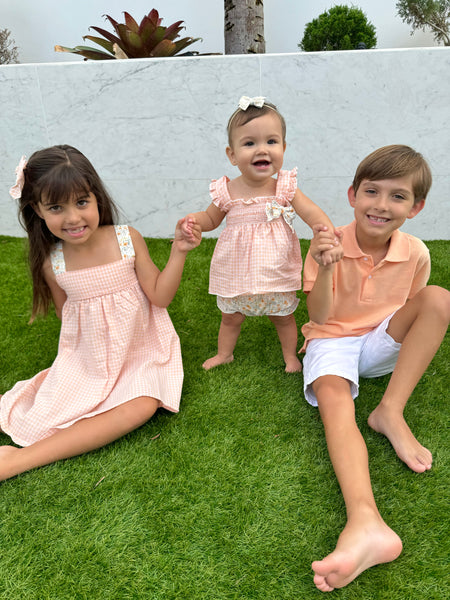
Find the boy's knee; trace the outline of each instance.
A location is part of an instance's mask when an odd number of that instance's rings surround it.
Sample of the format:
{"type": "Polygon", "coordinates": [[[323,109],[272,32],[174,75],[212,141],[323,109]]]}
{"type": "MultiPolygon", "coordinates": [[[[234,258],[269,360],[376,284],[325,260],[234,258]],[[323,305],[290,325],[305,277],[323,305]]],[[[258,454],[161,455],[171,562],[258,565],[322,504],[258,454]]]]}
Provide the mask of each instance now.
{"type": "Polygon", "coordinates": [[[450,320],[450,292],[444,288],[439,286],[431,285],[422,289],[418,294],[420,293],[423,306],[426,310],[434,313],[434,314],[439,316],[448,323],[450,320]]]}

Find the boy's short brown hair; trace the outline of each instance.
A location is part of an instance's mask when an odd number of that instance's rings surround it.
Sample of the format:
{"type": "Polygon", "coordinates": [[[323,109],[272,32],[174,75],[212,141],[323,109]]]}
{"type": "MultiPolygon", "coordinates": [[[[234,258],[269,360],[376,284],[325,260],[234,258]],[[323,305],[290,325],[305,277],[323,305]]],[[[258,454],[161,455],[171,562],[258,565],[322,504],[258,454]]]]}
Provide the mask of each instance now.
{"type": "Polygon", "coordinates": [[[385,179],[392,179],[407,176],[413,174],[414,204],[425,199],[430,189],[432,182],[432,178],[431,171],[428,164],[421,154],[417,152],[410,147],[405,145],[389,145],[376,150],[366,157],[358,166],[353,181],[353,187],[355,194],[363,180],[375,181],[385,179]]]}
{"type": "Polygon", "coordinates": [[[242,126],[254,119],[265,115],[270,112],[275,112],[279,118],[281,123],[283,143],[285,142],[286,132],[286,123],[284,118],[275,105],[269,102],[265,101],[262,107],[259,107],[251,105],[245,111],[239,108],[232,114],[228,122],[227,129],[229,146],[232,147],[232,134],[235,128],[242,126]]]}

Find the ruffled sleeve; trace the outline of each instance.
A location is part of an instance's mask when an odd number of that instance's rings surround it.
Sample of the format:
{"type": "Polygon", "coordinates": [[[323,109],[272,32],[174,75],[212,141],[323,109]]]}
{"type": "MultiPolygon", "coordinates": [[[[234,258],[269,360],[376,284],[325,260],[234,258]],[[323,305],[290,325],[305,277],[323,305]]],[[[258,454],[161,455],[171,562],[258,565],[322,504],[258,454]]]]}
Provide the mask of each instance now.
{"type": "Polygon", "coordinates": [[[228,212],[230,205],[231,199],[229,195],[227,184],[229,180],[228,176],[224,176],[217,180],[212,180],[210,184],[210,196],[213,203],[217,207],[224,212],[228,212]]]}
{"type": "Polygon", "coordinates": [[[278,175],[277,181],[276,196],[282,198],[289,203],[291,203],[297,189],[297,167],[296,167],[289,171],[287,170],[281,170],[278,175]]]}

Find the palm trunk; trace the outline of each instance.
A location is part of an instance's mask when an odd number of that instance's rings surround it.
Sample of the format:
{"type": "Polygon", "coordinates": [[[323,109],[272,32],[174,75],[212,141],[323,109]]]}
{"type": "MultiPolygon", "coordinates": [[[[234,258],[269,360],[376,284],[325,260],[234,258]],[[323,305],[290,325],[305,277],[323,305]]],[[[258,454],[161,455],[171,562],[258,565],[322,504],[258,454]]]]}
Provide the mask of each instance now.
{"type": "Polygon", "coordinates": [[[264,24],[264,13],[263,0],[224,0],[225,17],[224,22],[225,50],[225,54],[238,54],[261,53],[265,53],[264,24]]]}

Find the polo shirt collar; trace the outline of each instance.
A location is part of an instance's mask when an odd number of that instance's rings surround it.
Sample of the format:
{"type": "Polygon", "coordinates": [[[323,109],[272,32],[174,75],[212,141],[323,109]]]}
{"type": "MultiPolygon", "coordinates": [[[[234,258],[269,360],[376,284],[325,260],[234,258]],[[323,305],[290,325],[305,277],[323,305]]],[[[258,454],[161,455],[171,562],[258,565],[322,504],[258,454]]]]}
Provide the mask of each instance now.
{"type": "MultiPolygon", "coordinates": [[[[389,250],[383,261],[394,262],[401,262],[408,261],[410,257],[410,249],[407,235],[397,229],[393,233],[390,240],[389,250]]],[[[356,220],[355,220],[345,228],[343,239],[344,256],[350,258],[358,258],[366,256],[359,247],[356,237],[356,220]]]]}

